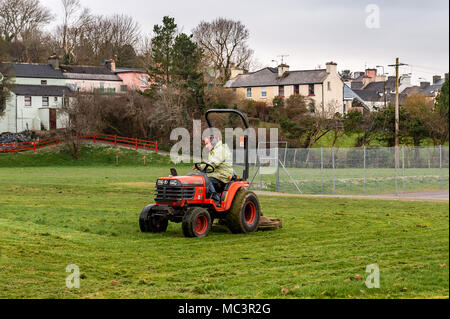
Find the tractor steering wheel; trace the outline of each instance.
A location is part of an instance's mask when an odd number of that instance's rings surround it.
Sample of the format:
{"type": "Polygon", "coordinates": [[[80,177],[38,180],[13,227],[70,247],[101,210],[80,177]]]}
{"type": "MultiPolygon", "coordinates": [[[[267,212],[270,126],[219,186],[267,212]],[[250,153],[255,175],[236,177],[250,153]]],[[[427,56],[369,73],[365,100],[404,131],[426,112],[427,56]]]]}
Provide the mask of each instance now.
{"type": "Polygon", "coordinates": [[[195,168],[199,171],[206,174],[210,174],[214,172],[215,170],[215,168],[211,165],[207,163],[203,162],[199,163],[195,163],[195,168]],[[205,165],[203,169],[200,168],[201,165],[205,165]]]}

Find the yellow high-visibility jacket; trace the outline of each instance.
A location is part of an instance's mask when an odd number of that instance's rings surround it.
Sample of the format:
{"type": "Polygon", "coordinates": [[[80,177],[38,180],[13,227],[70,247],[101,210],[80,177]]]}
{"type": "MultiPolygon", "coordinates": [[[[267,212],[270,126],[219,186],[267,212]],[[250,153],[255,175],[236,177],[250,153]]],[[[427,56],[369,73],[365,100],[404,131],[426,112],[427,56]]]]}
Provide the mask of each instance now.
{"type": "Polygon", "coordinates": [[[233,165],[232,160],[232,155],[228,146],[220,141],[216,144],[213,150],[211,150],[208,156],[208,163],[215,168],[214,172],[208,175],[208,177],[216,178],[224,183],[228,183],[230,178],[234,175],[233,165]]]}

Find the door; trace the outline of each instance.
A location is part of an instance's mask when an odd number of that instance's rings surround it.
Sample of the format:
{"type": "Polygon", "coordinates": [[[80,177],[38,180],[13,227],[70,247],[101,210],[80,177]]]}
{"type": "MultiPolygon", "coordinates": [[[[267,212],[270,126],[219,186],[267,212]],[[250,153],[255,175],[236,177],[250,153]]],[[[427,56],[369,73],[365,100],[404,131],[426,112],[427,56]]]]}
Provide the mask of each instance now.
{"type": "Polygon", "coordinates": [[[49,118],[50,126],[50,130],[55,130],[57,128],[56,121],[56,109],[49,109],[49,118]]]}

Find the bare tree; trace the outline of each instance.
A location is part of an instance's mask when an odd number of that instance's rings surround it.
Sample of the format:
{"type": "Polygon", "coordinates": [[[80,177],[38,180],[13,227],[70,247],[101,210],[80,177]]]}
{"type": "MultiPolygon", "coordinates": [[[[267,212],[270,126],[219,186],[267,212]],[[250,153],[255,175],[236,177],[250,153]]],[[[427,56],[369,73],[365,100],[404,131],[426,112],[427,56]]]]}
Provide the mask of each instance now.
{"type": "Polygon", "coordinates": [[[62,22],[56,29],[54,40],[55,51],[61,52],[64,55],[66,64],[97,64],[106,59],[113,58],[117,58],[118,65],[127,66],[138,66],[136,48],[141,41],[140,26],[132,17],[121,14],[116,14],[111,16],[93,15],[88,9],[81,6],[79,0],[61,0],[64,11],[62,22]]]}
{"type": "Polygon", "coordinates": [[[23,37],[26,37],[29,32],[40,28],[51,20],[52,16],[49,10],[40,4],[39,0],[0,0],[0,30],[4,38],[9,42],[14,41],[23,40],[23,37]]]}
{"type": "Polygon", "coordinates": [[[140,26],[132,17],[121,14],[116,14],[106,19],[110,26],[109,34],[112,45],[117,48],[127,45],[135,46],[138,42],[140,38],[140,26]]]}
{"type": "Polygon", "coordinates": [[[229,79],[231,74],[230,70],[232,66],[248,69],[250,64],[253,52],[248,46],[247,42],[249,38],[249,31],[242,22],[221,18],[208,22],[202,21],[193,31],[193,35],[195,40],[204,52],[205,58],[205,64],[213,68],[214,72],[218,72],[220,82],[224,83],[229,79]]]}
{"type": "Polygon", "coordinates": [[[70,97],[70,103],[66,103],[59,111],[61,115],[66,118],[65,133],[67,140],[67,146],[70,154],[78,161],[79,151],[81,147],[83,136],[88,136],[95,132],[101,131],[104,125],[101,114],[102,110],[102,106],[99,102],[99,95],[91,94],[83,94],[77,93],[70,97]]]}
{"type": "Polygon", "coordinates": [[[79,0],[60,0],[63,8],[63,21],[61,25],[57,28],[57,33],[60,34],[62,44],[62,48],[64,53],[65,63],[69,64],[70,60],[74,58],[74,47],[79,44],[78,41],[83,29],[90,21],[91,16],[89,9],[81,7],[79,0]]]}

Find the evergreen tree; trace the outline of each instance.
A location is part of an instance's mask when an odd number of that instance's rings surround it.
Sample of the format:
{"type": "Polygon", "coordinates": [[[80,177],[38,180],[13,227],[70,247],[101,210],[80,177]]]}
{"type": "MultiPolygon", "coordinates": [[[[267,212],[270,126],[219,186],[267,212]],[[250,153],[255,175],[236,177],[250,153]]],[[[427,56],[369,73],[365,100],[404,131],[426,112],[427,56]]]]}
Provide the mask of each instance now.
{"type": "Polygon", "coordinates": [[[177,30],[177,26],[175,23],[175,19],[167,16],[164,16],[162,25],[155,25],[153,30],[154,36],[152,39],[152,64],[150,68],[152,77],[158,85],[168,85],[171,80],[173,57],[173,47],[175,42],[177,30]]]}

